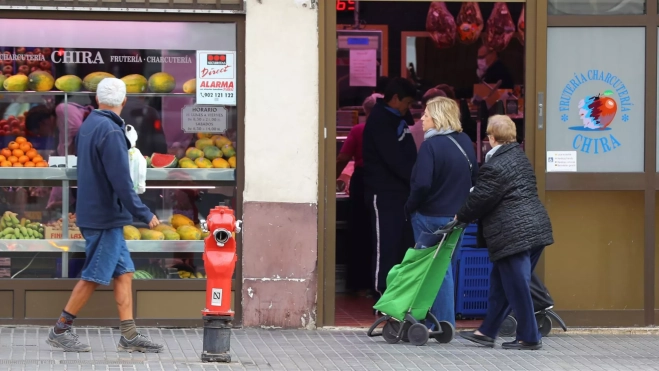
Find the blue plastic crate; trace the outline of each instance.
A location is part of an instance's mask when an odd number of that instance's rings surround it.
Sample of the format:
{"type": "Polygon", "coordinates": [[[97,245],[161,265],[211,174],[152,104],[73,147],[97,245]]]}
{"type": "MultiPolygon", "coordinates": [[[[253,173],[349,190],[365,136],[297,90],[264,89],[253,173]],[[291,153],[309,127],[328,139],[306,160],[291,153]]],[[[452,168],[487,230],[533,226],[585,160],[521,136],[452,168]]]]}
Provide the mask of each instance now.
{"type": "Polygon", "coordinates": [[[463,247],[461,251],[460,261],[458,265],[458,274],[456,280],[456,314],[458,318],[476,318],[485,316],[487,309],[487,302],[489,291],[489,279],[492,268],[492,264],[489,259],[487,249],[463,247]]]}
{"type": "Polygon", "coordinates": [[[468,235],[464,234],[466,235],[463,235],[462,244],[460,244],[464,247],[470,248],[474,248],[478,246],[477,244],[477,240],[476,236],[472,236],[468,235]]]}
{"type": "Polygon", "coordinates": [[[477,224],[473,223],[475,224],[469,224],[465,229],[465,235],[472,236],[476,236],[477,234],[477,224]]]}

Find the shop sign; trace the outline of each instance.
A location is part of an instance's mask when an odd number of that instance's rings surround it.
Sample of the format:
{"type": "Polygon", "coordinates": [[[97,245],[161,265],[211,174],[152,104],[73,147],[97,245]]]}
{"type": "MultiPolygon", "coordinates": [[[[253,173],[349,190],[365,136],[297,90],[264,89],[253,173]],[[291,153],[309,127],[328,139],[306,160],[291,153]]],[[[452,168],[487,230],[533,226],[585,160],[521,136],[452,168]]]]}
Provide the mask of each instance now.
{"type": "Polygon", "coordinates": [[[236,60],[234,51],[197,51],[196,88],[196,103],[207,105],[221,105],[236,106],[236,60]]]}
{"type": "Polygon", "coordinates": [[[568,126],[567,129],[576,132],[571,143],[574,150],[591,155],[598,155],[614,151],[624,144],[615,136],[616,130],[625,130],[625,124],[632,118],[634,104],[625,83],[615,74],[604,70],[592,69],[581,72],[575,72],[572,79],[567,82],[561,92],[557,107],[559,116],[564,123],[579,123],[578,125],[568,126]]]}
{"type": "Polygon", "coordinates": [[[227,111],[225,107],[221,106],[195,105],[186,105],[181,109],[182,125],[182,130],[187,133],[212,133],[214,134],[225,133],[227,129],[227,111]]]}

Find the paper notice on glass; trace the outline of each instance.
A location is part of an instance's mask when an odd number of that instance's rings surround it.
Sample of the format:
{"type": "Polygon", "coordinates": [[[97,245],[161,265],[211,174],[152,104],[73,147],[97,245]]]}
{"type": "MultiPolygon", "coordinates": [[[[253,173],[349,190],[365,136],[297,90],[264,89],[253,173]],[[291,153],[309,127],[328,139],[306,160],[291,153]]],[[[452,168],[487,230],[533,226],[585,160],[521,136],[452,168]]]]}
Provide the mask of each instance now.
{"type": "Polygon", "coordinates": [[[577,172],[577,151],[547,151],[547,172],[577,172]]]}
{"type": "Polygon", "coordinates": [[[354,86],[375,87],[377,79],[377,57],[375,49],[366,49],[360,50],[350,49],[350,64],[349,71],[350,86],[354,86]]]}

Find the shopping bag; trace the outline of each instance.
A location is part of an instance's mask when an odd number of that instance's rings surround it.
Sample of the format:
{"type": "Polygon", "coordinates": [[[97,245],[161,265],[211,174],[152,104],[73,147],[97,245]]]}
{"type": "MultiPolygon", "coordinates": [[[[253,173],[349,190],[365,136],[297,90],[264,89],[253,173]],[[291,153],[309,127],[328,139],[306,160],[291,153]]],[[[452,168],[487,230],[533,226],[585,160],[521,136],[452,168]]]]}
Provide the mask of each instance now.
{"type": "Polygon", "coordinates": [[[146,188],[146,183],[147,161],[138,148],[136,148],[136,144],[138,137],[136,131],[132,125],[126,125],[126,136],[131,144],[131,147],[128,151],[130,175],[133,183],[133,188],[137,194],[141,194],[145,192],[146,188]]]}

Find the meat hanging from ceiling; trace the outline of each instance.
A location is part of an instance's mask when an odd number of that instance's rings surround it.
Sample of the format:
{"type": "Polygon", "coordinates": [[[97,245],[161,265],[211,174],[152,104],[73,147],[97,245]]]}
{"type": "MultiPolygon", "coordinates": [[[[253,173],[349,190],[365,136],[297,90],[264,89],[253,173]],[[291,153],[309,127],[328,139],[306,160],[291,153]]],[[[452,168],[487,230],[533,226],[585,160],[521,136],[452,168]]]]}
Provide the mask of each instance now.
{"type": "Polygon", "coordinates": [[[501,2],[497,2],[494,6],[493,10],[487,22],[483,39],[483,44],[498,52],[503,50],[507,47],[515,32],[515,25],[506,3],[501,2]]]}
{"type": "Polygon", "coordinates": [[[517,37],[522,45],[526,44],[525,43],[525,4],[522,8],[521,14],[517,23],[517,37]]]}
{"type": "Polygon", "coordinates": [[[429,33],[432,40],[437,48],[443,49],[452,47],[455,43],[457,30],[454,18],[448,10],[444,2],[435,1],[431,3],[427,16],[426,23],[426,29],[429,33]]]}
{"type": "Polygon", "coordinates": [[[464,2],[457,17],[457,29],[459,40],[461,43],[469,45],[477,41],[480,37],[483,29],[484,23],[483,18],[478,3],[474,2],[464,2]]]}

